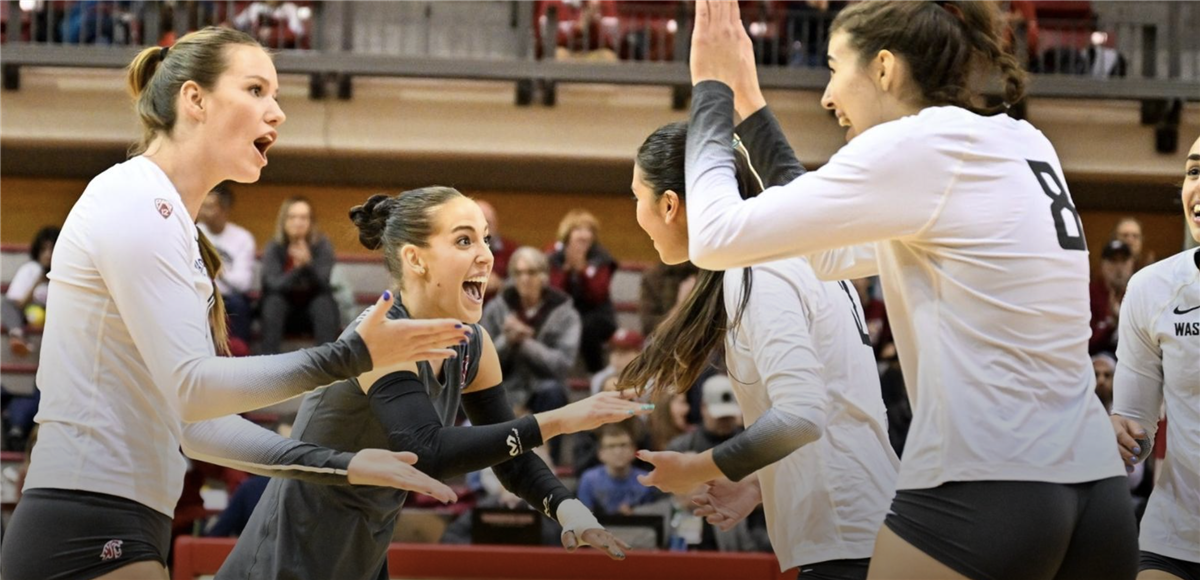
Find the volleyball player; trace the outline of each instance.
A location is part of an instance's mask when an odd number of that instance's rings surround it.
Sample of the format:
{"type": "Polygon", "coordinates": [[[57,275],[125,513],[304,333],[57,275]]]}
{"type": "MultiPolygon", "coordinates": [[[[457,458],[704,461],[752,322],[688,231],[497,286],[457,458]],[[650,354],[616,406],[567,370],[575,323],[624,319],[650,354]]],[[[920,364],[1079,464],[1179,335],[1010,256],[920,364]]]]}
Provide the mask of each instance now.
{"type": "MultiPolygon", "coordinates": [[[[1200,249],[1191,249],[1141,269],[1130,281],[1121,307],[1118,348],[1118,360],[1113,387],[1114,405],[1111,419],[1122,455],[1131,471],[1133,465],[1149,456],[1158,425],[1159,413],[1166,399],[1168,451],[1141,522],[1139,580],[1173,579],[1200,580],[1200,381],[1200,249]]],[[[1200,243],[1200,139],[1196,139],[1187,158],[1181,196],[1188,233],[1200,243]]]]}
{"type": "Polygon", "coordinates": [[[844,268],[877,269],[914,411],[894,501],[876,540],[871,578],[1049,578],[1126,579],[1136,574],[1135,526],[1119,456],[1103,446],[1111,428],[1092,389],[1094,379],[1087,354],[1089,265],[1082,229],[1052,145],[1032,125],[976,107],[970,80],[999,68],[1007,103],[1023,97],[1024,74],[1001,46],[996,6],[982,2],[865,2],[847,7],[833,21],[828,54],[831,78],[822,101],[847,129],[848,144],[819,169],[748,200],[739,198],[731,147],[735,97],[736,76],[755,74],[753,50],[734,3],[699,1],[690,63],[695,85],[686,161],[690,258],[701,268],[725,269],[873,243],[874,259],[858,260],[855,252],[842,252],[844,268]]]}
{"type": "Polygon", "coordinates": [[[239,359],[215,357],[226,345],[224,309],[212,281],[220,260],[193,223],[205,195],[221,181],[255,182],[285,117],[274,99],[278,85],[272,59],[251,37],[229,29],[210,28],[183,36],[172,49],[149,48],[138,54],[128,71],[145,135],[134,156],[94,178],[68,215],[57,243],[50,278],[47,319],[37,382],[43,394],[38,421],[41,426],[21,501],[5,533],[1,573],[6,580],[118,578],[164,578],[172,515],[182,487],[186,463],[180,453],[253,472],[325,483],[384,485],[426,492],[446,502],[455,498],[449,488],[411,467],[415,456],[376,449],[350,454],[280,437],[231,414],[263,407],[333,382],[405,360],[447,358],[469,332],[452,321],[385,321],[386,296],[380,310],[341,342],[283,355],[239,359]]]}
{"type": "MultiPolygon", "coordinates": [[[[769,536],[782,569],[800,566],[802,578],[860,580],[865,578],[876,535],[894,492],[898,460],[889,443],[878,372],[856,292],[846,281],[820,282],[805,258],[795,258],[716,273],[705,270],[681,308],[657,328],[644,352],[627,367],[622,383],[672,389],[692,384],[715,348],[724,340],[727,366],[748,429],[711,450],[698,454],[639,451],[638,456],[655,466],[641,481],[670,493],[685,494],[710,480],[717,489],[704,494],[699,512],[725,527],[733,526],[760,502],[764,504],[769,536]]],[[[651,236],[662,260],[670,265],[687,261],[688,241],[684,163],[687,124],[675,123],[656,130],[639,148],[633,179],[639,225],[651,236]]],[[[763,191],[756,168],[763,168],[766,184],[788,182],[802,171],[771,112],[763,107],[738,127],[750,148],[735,147],[739,193],[747,198],[763,191]]]]}
{"type": "MultiPolygon", "coordinates": [[[[337,383],[305,397],[291,436],[310,443],[351,451],[372,446],[412,450],[419,457],[416,467],[439,480],[492,466],[502,485],[563,525],[563,544],[571,550],[583,543],[601,547],[613,558],[623,558],[626,545],[606,531],[532,450],[558,435],[587,430],[652,410],[609,391],[552,411],[516,418],[501,387],[501,364],[489,334],[477,324],[493,262],[485,217],[476,203],[451,187],[426,187],[395,196],[377,195],[350,211],[365,247],[382,252],[399,299],[387,315],[394,318],[449,317],[473,322],[470,343],[456,348],[456,357],[436,367],[425,363],[407,363],[337,383]],[[473,425],[454,427],[460,404],[473,425]]],[[[320,486],[296,480],[272,480],[217,579],[295,578],[369,580],[388,578],[387,552],[406,492],[383,488],[320,486]],[[339,540],[331,545],[316,527],[334,532],[339,540]]]]}

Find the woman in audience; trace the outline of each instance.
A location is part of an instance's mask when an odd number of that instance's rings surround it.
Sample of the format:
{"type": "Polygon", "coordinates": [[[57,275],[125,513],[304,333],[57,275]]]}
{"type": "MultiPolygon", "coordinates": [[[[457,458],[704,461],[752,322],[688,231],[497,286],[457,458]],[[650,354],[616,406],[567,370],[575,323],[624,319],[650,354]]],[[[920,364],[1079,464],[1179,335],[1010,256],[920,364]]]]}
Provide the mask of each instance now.
{"type": "Polygon", "coordinates": [[[610,294],[610,288],[617,265],[609,253],[598,241],[599,223],[591,213],[583,210],[572,210],[562,220],[558,229],[558,239],[549,257],[550,285],[570,295],[582,320],[580,352],[588,374],[597,372],[605,366],[604,346],[616,329],[615,309],[610,294]]]}
{"type": "Polygon", "coordinates": [[[30,261],[22,265],[14,274],[2,304],[2,323],[8,329],[10,350],[18,356],[27,356],[33,349],[26,339],[24,330],[27,324],[41,328],[45,320],[45,309],[49,286],[49,275],[54,247],[60,232],[58,227],[48,226],[40,229],[36,234],[30,246],[30,261]]]}
{"type": "MultiPolygon", "coordinates": [[[[454,349],[457,356],[439,365],[405,363],[375,370],[318,391],[305,398],[291,436],[307,442],[342,449],[382,446],[415,450],[418,468],[438,480],[492,467],[503,486],[563,526],[562,542],[569,550],[586,543],[603,549],[614,559],[624,558],[622,543],[601,527],[589,510],[565,488],[533,450],[559,435],[590,429],[651,410],[614,392],[602,393],[559,409],[517,418],[503,393],[500,361],[489,333],[478,325],[492,261],[486,218],[475,202],[450,187],[426,187],[391,197],[378,194],[349,212],[367,249],[382,251],[398,299],[386,314],[393,319],[455,318],[471,322],[472,337],[454,349]],[[454,427],[460,405],[473,425],[454,427]]],[[[397,490],[318,486],[299,481],[272,480],[235,549],[216,576],[220,579],[297,578],[333,578],[352,580],[387,578],[387,552],[406,493],[397,490]],[[339,538],[332,544],[308,523],[317,522],[339,538]]],[[[359,320],[372,316],[370,308],[359,320]]]]}
{"type": "MultiPolygon", "coordinates": [[[[1163,579],[1200,580],[1200,436],[1200,251],[1193,248],[1144,268],[1131,278],[1121,309],[1117,364],[1113,382],[1113,412],[1111,419],[1127,472],[1150,456],[1164,401],[1167,415],[1167,437],[1170,447],[1141,521],[1139,580],[1163,579]]],[[[1196,140],[1188,153],[1181,193],[1188,233],[1200,244],[1200,139],[1196,140]]]]}
{"type": "Polygon", "coordinates": [[[261,308],[262,350],[265,355],[279,352],[286,329],[312,329],[316,345],[336,340],[339,327],[339,316],[330,281],[335,258],[332,242],[318,230],[311,203],[303,197],[294,197],[284,201],[279,211],[274,236],[264,250],[262,261],[262,291],[261,308]]]}
{"type": "Polygon", "coordinates": [[[37,381],[42,393],[38,446],[34,448],[23,497],[5,531],[0,574],[7,580],[103,578],[166,579],[171,518],[183,484],[186,461],[180,453],[251,472],[337,484],[385,485],[430,493],[447,502],[455,497],[449,488],[411,467],[416,456],[376,449],[347,454],[284,438],[233,415],[291,398],[323,385],[404,361],[447,358],[468,331],[452,320],[388,321],[381,314],[392,304],[385,296],[376,315],[366,318],[346,340],[285,355],[245,358],[218,357],[226,348],[225,311],[212,281],[221,264],[211,244],[194,226],[203,198],[221,181],[256,182],[285,117],[276,100],[278,80],[271,56],[252,38],[231,29],[208,28],[184,36],[171,48],[150,47],[137,54],[127,74],[144,132],[132,158],[93,178],[70,212],[56,244],[46,308],[55,312],[46,322],[37,381]]]}

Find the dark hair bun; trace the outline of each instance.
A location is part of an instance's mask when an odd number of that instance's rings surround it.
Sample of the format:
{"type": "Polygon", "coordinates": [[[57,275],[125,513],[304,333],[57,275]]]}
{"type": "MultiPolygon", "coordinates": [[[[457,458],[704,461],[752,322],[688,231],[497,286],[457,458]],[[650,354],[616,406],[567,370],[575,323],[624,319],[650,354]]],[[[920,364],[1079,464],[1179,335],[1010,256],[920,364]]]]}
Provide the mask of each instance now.
{"type": "Polygon", "coordinates": [[[370,250],[378,250],[382,245],[382,240],[384,231],[394,205],[394,198],[384,194],[376,194],[369,198],[364,204],[353,207],[348,215],[359,231],[359,239],[363,246],[370,250]]]}

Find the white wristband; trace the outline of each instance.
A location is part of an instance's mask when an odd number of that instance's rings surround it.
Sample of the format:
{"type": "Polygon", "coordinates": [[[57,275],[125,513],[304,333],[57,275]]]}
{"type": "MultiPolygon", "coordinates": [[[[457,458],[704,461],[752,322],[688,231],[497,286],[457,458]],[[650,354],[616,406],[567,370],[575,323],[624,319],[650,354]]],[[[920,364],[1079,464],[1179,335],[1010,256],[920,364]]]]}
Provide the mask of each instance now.
{"type": "Polygon", "coordinates": [[[561,525],[564,533],[572,531],[578,536],[588,529],[604,529],[593,514],[579,499],[569,499],[562,502],[558,507],[556,512],[558,521],[561,525]]]}

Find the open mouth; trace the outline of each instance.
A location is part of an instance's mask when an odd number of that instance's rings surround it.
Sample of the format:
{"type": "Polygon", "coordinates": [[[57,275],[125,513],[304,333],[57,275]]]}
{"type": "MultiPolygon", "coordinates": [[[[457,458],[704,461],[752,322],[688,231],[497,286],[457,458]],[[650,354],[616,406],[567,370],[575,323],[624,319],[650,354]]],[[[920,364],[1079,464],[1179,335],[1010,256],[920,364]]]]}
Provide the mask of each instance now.
{"type": "Polygon", "coordinates": [[[481,304],[483,300],[484,292],[488,280],[488,276],[478,276],[465,280],[462,285],[464,294],[474,303],[481,304]]]}
{"type": "Polygon", "coordinates": [[[257,138],[253,143],[262,158],[264,165],[267,161],[267,151],[274,143],[277,137],[276,133],[273,131],[257,138]]]}

